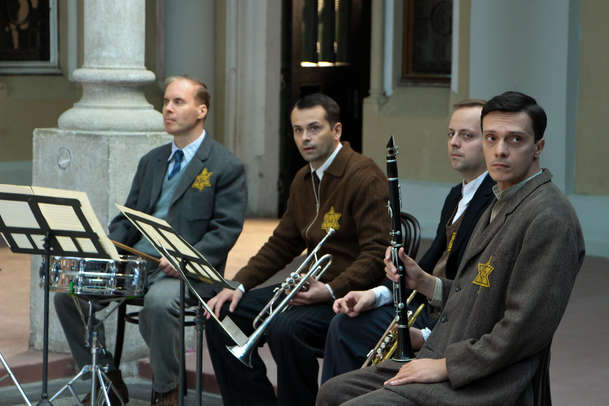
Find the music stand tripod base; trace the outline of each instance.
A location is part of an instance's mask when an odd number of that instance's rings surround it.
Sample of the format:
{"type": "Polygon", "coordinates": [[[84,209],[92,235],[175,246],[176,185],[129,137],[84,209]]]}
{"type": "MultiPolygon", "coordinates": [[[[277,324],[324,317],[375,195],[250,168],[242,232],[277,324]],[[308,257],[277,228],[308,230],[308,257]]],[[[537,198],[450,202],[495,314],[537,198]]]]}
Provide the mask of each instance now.
{"type": "MultiPolygon", "coordinates": [[[[96,326],[93,326],[93,301],[89,298],[89,310],[87,328],[90,333],[88,336],[88,343],[91,349],[91,364],[83,366],[79,372],[65,385],[61,388],[50,398],[51,402],[55,399],[67,389],[77,401],[80,406],[84,406],[74,389],[73,384],[87,374],[91,372],[91,386],[90,390],[91,398],[91,405],[98,405],[97,396],[97,382],[99,382],[99,393],[103,395],[103,404],[107,406],[112,406],[109,396],[110,389],[112,390],[123,406],[126,405],[120,395],[112,385],[111,379],[107,376],[106,372],[107,366],[100,366],[97,362],[97,356],[99,349],[104,348],[98,344],[96,326]]],[[[98,321],[98,325],[102,323],[118,306],[117,306],[109,312],[104,319],[98,321]]]]}

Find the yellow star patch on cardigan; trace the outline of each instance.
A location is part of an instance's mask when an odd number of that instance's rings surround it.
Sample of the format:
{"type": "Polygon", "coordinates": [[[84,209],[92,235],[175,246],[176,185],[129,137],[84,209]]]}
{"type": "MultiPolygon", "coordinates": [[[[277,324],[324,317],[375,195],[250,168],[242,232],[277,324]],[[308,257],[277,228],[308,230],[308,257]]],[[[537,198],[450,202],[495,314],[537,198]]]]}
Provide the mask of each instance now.
{"type": "Polygon", "coordinates": [[[452,249],[454,242],[455,239],[457,234],[456,232],[452,232],[450,240],[447,246],[447,252],[450,252],[452,249]]]}
{"type": "Polygon", "coordinates": [[[490,273],[494,270],[494,266],[490,265],[492,257],[491,255],[486,263],[478,263],[478,273],[472,283],[480,286],[490,288],[490,282],[489,277],[490,273]]]}
{"type": "Polygon", "coordinates": [[[214,172],[209,172],[208,173],[207,168],[204,168],[201,173],[197,176],[192,185],[192,188],[195,188],[201,191],[206,187],[211,187],[210,178],[213,173],[214,172]]]}
{"type": "Polygon", "coordinates": [[[339,220],[342,214],[340,213],[335,212],[334,208],[335,207],[331,206],[329,211],[324,215],[324,219],[321,228],[327,232],[328,232],[329,228],[334,228],[332,229],[338,230],[340,229],[339,220]]]}

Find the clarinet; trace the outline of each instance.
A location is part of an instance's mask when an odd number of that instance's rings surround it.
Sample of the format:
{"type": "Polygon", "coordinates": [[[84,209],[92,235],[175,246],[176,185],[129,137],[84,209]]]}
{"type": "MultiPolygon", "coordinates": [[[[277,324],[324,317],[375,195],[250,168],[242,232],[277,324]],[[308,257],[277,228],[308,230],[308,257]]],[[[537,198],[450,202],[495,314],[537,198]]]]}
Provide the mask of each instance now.
{"type": "Polygon", "coordinates": [[[404,267],[398,257],[398,251],[403,245],[402,229],[400,216],[401,208],[400,190],[397,166],[398,147],[394,145],[393,136],[391,136],[387,145],[386,163],[389,188],[389,193],[390,199],[388,203],[388,209],[391,220],[392,228],[390,235],[391,237],[391,255],[393,264],[397,268],[400,278],[398,283],[393,282],[393,293],[394,305],[396,310],[397,338],[397,348],[392,358],[394,361],[403,362],[407,362],[414,358],[410,339],[408,323],[408,310],[405,301],[407,296],[407,292],[404,267]]]}

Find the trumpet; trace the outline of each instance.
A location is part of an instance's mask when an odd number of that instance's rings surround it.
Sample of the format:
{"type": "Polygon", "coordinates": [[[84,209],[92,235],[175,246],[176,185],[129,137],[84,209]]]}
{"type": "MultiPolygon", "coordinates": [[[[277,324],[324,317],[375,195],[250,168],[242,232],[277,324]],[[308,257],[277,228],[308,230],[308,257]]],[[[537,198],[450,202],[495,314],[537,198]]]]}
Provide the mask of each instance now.
{"type": "MultiPolygon", "coordinates": [[[[377,365],[392,357],[398,346],[398,316],[396,316],[389,325],[375,346],[368,352],[367,357],[361,368],[377,365]]],[[[412,327],[417,318],[423,310],[426,305],[422,303],[413,313],[410,309],[408,312],[408,328],[412,327]]],[[[406,304],[408,306],[415,296],[417,292],[413,290],[411,294],[407,299],[406,304]]]]}
{"type": "Polygon", "coordinates": [[[294,295],[310,284],[311,277],[317,281],[332,263],[332,256],[328,253],[317,259],[317,254],[320,249],[327,239],[335,233],[334,228],[329,228],[327,233],[324,237],[310,253],[296,271],[292,272],[280,286],[274,290],[274,295],[271,299],[259,313],[254,320],[253,324],[255,331],[249,336],[244,344],[231,346],[227,345],[228,350],[245,365],[252,368],[251,357],[251,353],[254,348],[268,326],[278,314],[289,308],[289,303],[294,295]],[[309,268],[308,272],[304,275],[301,274],[307,265],[315,259],[315,261],[309,268]],[[275,303],[283,296],[281,295],[285,295],[279,304],[275,308],[275,303]]]}

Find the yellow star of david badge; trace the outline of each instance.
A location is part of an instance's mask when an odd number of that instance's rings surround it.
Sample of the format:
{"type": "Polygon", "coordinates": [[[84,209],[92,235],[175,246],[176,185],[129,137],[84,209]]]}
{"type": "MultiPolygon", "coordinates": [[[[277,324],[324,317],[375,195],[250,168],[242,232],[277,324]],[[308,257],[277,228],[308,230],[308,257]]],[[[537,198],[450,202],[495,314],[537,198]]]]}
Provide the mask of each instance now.
{"type": "Polygon", "coordinates": [[[321,228],[327,232],[328,232],[329,228],[332,228],[336,230],[339,230],[340,226],[339,224],[339,220],[341,216],[341,213],[336,213],[333,206],[331,206],[329,211],[324,215],[324,219],[321,228]]]}
{"type": "Polygon", "coordinates": [[[490,288],[490,282],[489,277],[490,273],[494,270],[494,266],[490,265],[492,257],[491,255],[486,263],[478,263],[478,273],[472,283],[484,287],[490,288]]]}
{"type": "Polygon", "coordinates": [[[206,167],[202,171],[196,178],[192,185],[192,187],[197,189],[201,191],[206,187],[211,187],[210,178],[213,173],[214,172],[208,172],[206,167]]]}

